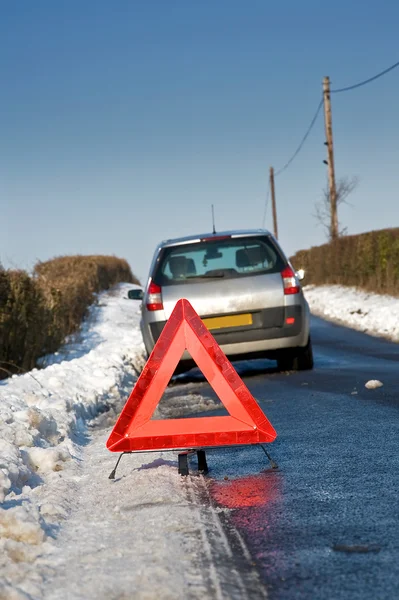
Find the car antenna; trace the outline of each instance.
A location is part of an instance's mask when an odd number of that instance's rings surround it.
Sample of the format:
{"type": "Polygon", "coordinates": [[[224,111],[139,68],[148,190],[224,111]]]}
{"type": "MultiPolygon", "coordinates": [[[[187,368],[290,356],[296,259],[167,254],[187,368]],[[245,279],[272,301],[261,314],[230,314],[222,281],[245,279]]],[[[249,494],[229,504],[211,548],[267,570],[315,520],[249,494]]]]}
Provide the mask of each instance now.
{"type": "Polygon", "coordinates": [[[212,211],[212,216],[213,230],[213,234],[217,233],[216,232],[215,225],[214,210],[214,206],[212,203],[211,207],[212,211]]]}

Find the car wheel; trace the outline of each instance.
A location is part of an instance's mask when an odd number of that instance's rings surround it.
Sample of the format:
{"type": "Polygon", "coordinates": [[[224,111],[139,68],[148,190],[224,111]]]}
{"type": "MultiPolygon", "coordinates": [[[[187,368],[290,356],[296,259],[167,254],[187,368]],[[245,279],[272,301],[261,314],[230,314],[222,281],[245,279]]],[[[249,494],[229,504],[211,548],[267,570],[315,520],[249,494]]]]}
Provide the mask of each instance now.
{"type": "Polygon", "coordinates": [[[280,356],[277,361],[278,369],[282,371],[301,370],[308,370],[312,369],[314,364],[312,346],[310,336],[306,347],[301,347],[291,350],[287,350],[286,353],[280,356]]]}
{"type": "Polygon", "coordinates": [[[313,369],[314,363],[313,356],[312,343],[310,337],[309,337],[307,345],[303,348],[299,348],[296,357],[297,364],[296,367],[297,370],[308,370],[313,369]]]}

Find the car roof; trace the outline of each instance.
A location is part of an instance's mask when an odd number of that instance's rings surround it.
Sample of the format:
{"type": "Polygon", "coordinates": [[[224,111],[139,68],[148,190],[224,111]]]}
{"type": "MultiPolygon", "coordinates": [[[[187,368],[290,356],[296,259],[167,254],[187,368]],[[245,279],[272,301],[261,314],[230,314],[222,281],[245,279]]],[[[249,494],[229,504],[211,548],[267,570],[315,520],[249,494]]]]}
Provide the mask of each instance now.
{"type": "Polygon", "coordinates": [[[205,238],[214,238],[216,239],[222,237],[245,237],[261,235],[272,235],[269,231],[265,229],[245,229],[241,230],[233,230],[203,233],[199,234],[176,238],[166,240],[162,241],[159,245],[160,248],[170,246],[175,246],[193,242],[199,241],[205,238]]]}

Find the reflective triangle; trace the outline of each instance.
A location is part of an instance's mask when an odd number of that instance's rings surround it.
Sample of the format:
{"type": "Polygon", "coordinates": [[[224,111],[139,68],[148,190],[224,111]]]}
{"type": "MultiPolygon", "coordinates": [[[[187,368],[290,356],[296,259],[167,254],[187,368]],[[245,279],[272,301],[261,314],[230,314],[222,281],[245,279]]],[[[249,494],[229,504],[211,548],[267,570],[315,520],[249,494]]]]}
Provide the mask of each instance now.
{"type": "Polygon", "coordinates": [[[168,449],[189,449],[229,445],[252,444],[272,442],[276,437],[276,432],[231,364],[188,300],[182,298],[177,303],[159,338],[118,419],[107,441],[107,448],[113,452],[121,452],[168,449]],[[187,350],[202,372],[229,413],[229,416],[218,416],[157,420],[150,420],[185,350],[187,350]]]}

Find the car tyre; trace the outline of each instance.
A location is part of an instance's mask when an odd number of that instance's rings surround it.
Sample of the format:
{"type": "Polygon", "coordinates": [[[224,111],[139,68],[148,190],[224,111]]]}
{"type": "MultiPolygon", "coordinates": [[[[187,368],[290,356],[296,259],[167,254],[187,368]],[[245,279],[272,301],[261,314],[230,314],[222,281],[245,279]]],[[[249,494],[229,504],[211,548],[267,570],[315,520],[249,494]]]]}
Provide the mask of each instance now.
{"type": "Polygon", "coordinates": [[[312,344],[310,337],[309,337],[307,345],[304,347],[300,347],[295,349],[289,350],[278,358],[277,362],[279,371],[306,370],[310,370],[314,367],[312,344]]]}

